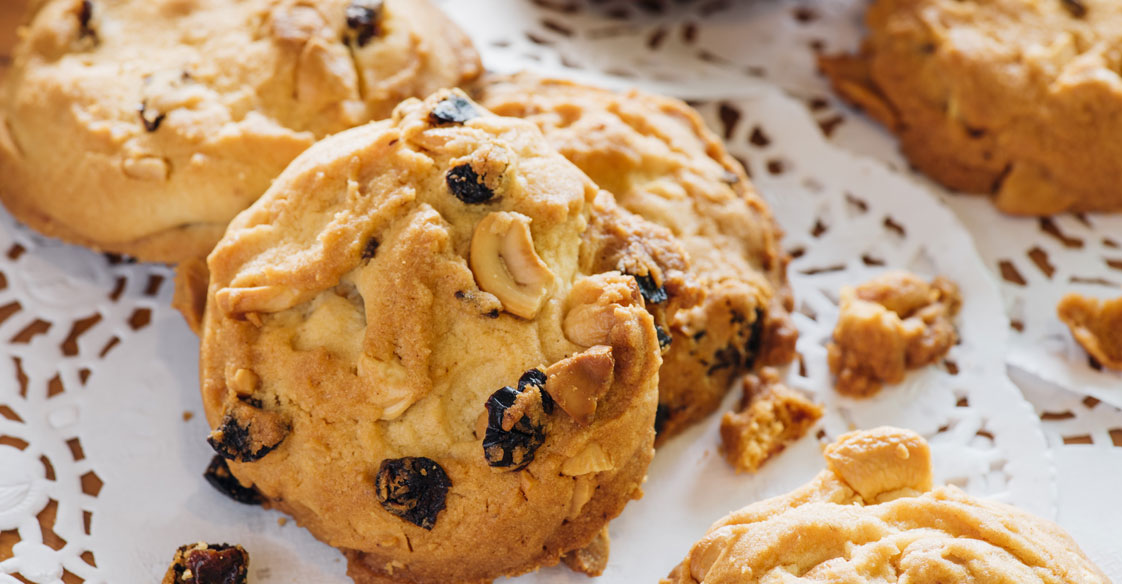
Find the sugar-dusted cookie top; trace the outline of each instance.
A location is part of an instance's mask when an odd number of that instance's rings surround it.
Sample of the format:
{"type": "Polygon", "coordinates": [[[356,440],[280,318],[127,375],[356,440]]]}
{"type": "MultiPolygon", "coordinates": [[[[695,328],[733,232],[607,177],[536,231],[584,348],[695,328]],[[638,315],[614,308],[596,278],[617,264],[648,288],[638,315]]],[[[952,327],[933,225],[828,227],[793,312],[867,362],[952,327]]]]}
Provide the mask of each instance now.
{"type": "Polygon", "coordinates": [[[15,216],[43,233],[104,250],[130,254],[144,260],[177,261],[206,254],[221,235],[228,221],[262,194],[293,158],[321,137],[388,115],[399,101],[471,80],[480,72],[478,58],[466,36],[427,0],[242,0],[49,0],[34,4],[0,97],[0,197],[15,216]]]}

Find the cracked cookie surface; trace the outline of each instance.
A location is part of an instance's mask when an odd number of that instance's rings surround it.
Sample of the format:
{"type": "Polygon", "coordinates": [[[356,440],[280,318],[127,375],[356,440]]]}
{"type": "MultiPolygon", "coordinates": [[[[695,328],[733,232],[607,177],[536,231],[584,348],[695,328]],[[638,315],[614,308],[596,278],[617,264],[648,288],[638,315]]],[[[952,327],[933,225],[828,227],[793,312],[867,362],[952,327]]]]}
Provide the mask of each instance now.
{"type": "Polygon", "coordinates": [[[287,164],[319,138],[390,114],[400,100],[466,82],[480,73],[479,59],[466,36],[426,0],[324,0],[309,4],[292,0],[128,0],[50,0],[33,4],[0,101],[0,197],[15,216],[39,231],[75,243],[155,261],[176,261],[206,255],[218,240],[230,219],[260,196],[287,164]]]}
{"type": "Polygon", "coordinates": [[[564,81],[522,75],[485,79],[480,90],[481,101],[497,113],[532,120],[559,151],[615,197],[620,206],[668,229],[682,241],[690,259],[690,268],[681,280],[645,286],[650,292],[647,304],[666,334],[664,363],[660,373],[660,413],[658,423],[660,440],[673,436],[717,409],[736,377],[760,364],[785,364],[793,358],[797,333],[788,316],[792,301],[786,278],[787,257],[779,246],[780,232],[765,202],[757,195],[739,163],[732,158],[694,110],[681,101],[635,92],[621,94],[564,81]]]}
{"type": "Polygon", "coordinates": [[[997,208],[1012,214],[1045,215],[1068,211],[1122,211],[1122,169],[1115,163],[1122,155],[1122,144],[1115,138],[1122,130],[1122,5],[1114,0],[876,0],[865,17],[869,33],[857,55],[821,58],[820,66],[844,98],[861,107],[899,136],[902,150],[917,168],[952,189],[994,194],[997,208]]]}
{"type": "Polygon", "coordinates": [[[882,583],[934,584],[949,582],[979,584],[1012,582],[1037,583],[1106,584],[1110,580],[1089,561],[1069,535],[1055,524],[1004,504],[975,498],[952,486],[932,486],[932,470],[929,446],[917,433],[891,427],[845,434],[824,450],[828,468],[807,484],[787,494],[750,505],[717,521],[662,584],[739,584],[783,582],[882,583]]]}
{"type": "Polygon", "coordinates": [[[636,279],[618,270],[623,265],[661,281],[688,267],[682,249],[668,231],[628,213],[547,144],[536,127],[524,121],[492,115],[457,92],[442,91],[428,99],[403,102],[391,119],[343,132],[317,144],[294,162],[259,201],[237,217],[209,259],[210,282],[202,321],[202,391],[213,440],[235,477],[333,546],[344,549],[355,582],[481,582],[554,564],[571,551],[579,568],[592,572],[607,554],[602,530],[640,490],[653,445],[660,354],[658,335],[636,279]]]}
{"type": "Polygon", "coordinates": [[[937,277],[929,284],[910,272],[892,270],[856,287],[846,287],[841,290],[838,321],[827,349],[829,368],[836,377],[835,386],[840,393],[860,397],[874,395],[885,385],[902,382],[907,371],[934,363],[948,352],[958,339],[953,320],[961,306],[961,297],[957,285],[942,277],[937,277]]]}

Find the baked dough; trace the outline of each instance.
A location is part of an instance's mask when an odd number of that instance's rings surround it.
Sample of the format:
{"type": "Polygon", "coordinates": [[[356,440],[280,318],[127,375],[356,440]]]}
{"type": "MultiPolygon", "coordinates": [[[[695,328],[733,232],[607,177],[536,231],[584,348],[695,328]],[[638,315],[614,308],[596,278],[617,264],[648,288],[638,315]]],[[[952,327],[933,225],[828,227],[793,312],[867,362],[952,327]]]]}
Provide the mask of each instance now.
{"type": "Polygon", "coordinates": [[[992,583],[1109,584],[1107,577],[1088,560],[1068,534],[1054,524],[1004,504],[973,498],[952,485],[933,487],[930,453],[927,443],[914,432],[892,428],[847,433],[825,449],[827,468],[808,484],[788,494],[750,505],[716,522],[663,584],[738,584],[804,582],[903,584],[987,584],[992,583]]]}
{"type": "Polygon", "coordinates": [[[221,236],[228,221],[258,198],[288,163],[319,138],[388,115],[400,100],[469,81],[480,73],[479,59],[466,36],[427,0],[322,0],[312,3],[295,0],[47,0],[33,4],[0,99],[0,198],[16,217],[42,233],[102,250],[132,255],[141,260],[173,262],[206,255],[221,236]]]}

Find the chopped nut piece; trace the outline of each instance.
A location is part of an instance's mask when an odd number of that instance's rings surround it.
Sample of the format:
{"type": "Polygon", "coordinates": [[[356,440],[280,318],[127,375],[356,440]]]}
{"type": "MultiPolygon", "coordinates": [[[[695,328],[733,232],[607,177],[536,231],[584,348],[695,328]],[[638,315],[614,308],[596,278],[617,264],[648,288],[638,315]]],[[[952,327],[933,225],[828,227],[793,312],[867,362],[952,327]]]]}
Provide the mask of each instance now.
{"type": "Polygon", "coordinates": [[[218,291],[215,296],[217,306],[225,314],[229,316],[245,315],[249,313],[274,313],[283,311],[298,304],[301,296],[298,291],[281,286],[260,286],[246,288],[228,287],[218,291]]]}
{"type": "Polygon", "coordinates": [[[471,268],[481,289],[498,297],[506,311],[524,318],[531,319],[535,317],[552,289],[554,275],[536,252],[530,229],[530,218],[517,213],[501,212],[488,214],[476,228],[472,239],[470,258],[471,268]]]}
{"type": "Polygon", "coordinates": [[[1111,369],[1122,370],[1122,298],[1101,301],[1073,293],[1065,296],[1058,305],[1057,310],[1059,317],[1069,328],[1073,336],[1086,351],[1103,366],[1111,369]]]}
{"type": "Polygon", "coordinates": [[[614,363],[611,347],[600,345],[558,362],[547,369],[546,391],[565,412],[581,425],[586,426],[593,421],[599,398],[606,393],[613,383],[614,363]]]}
{"type": "Polygon", "coordinates": [[[249,564],[249,555],[241,546],[225,544],[208,544],[200,542],[183,546],[177,550],[170,566],[163,579],[161,584],[246,584],[249,564]]]}
{"type": "Polygon", "coordinates": [[[862,397],[876,394],[885,383],[894,384],[903,380],[906,370],[927,366],[942,357],[958,340],[952,321],[962,304],[957,285],[941,277],[928,284],[909,272],[896,271],[887,273],[855,288],[847,287],[841,290],[840,314],[828,352],[830,369],[837,376],[836,387],[843,394],[862,397]]]}
{"type": "Polygon", "coordinates": [[[611,331],[618,321],[616,310],[620,307],[643,306],[638,287],[634,279],[617,274],[607,273],[583,279],[577,282],[570,291],[567,302],[569,309],[563,322],[563,332],[571,342],[586,347],[609,344],[611,331]]]}
{"type": "Polygon", "coordinates": [[[575,456],[565,461],[561,468],[562,474],[569,476],[579,476],[595,472],[600,472],[613,469],[615,466],[603,448],[598,443],[591,443],[575,456]]]}
{"type": "Polygon", "coordinates": [[[609,559],[610,549],[610,539],[607,526],[587,545],[583,548],[569,552],[562,556],[562,560],[568,568],[574,571],[592,577],[597,577],[602,575],[609,559]]]}
{"type": "Polygon", "coordinates": [[[240,396],[250,396],[256,391],[260,382],[260,378],[253,371],[239,367],[233,374],[228,376],[227,381],[227,386],[240,396]]]}
{"type": "Polygon", "coordinates": [[[739,411],[724,413],[721,424],[722,449],[729,463],[741,472],[754,472],[768,460],[780,452],[790,443],[803,437],[823,414],[823,408],[780,383],[777,372],[771,368],[765,368],[757,375],[749,375],[743,381],[743,392],[739,411]]]}

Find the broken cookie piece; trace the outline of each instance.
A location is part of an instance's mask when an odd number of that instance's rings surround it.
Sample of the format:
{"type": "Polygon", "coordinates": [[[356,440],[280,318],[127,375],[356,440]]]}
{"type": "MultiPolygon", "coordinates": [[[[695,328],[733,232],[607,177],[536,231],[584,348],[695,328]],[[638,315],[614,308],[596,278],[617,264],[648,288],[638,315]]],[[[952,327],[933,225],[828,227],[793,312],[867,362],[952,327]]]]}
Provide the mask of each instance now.
{"type": "Polygon", "coordinates": [[[1065,296],[1057,306],[1058,316],[1069,328],[1076,341],[1101,365],[1111,369],[1122,370],[1122,297],[1111,300],[1099,300],[1086,297],[1076,293],[1072,293],[1065,296]]]}
{"type": "Polygon", "coordinates": [[[239,545],[199,543],[183,545],[178,549],[163,579],[161,584],[246,584],[249,564],[249,554],[239,545]]]}
{"type": "Polygon", "coordinates": [[[768,460],[783,451],[787,445],[801,438],[823,416],[823,408],[780,382],[777,370],[765,367],[758,375],[748,375],[743,382],[743,396],[738,410],[724,413],[721,424],[722,449],[727,460],[739,472],[755,472],[768,460]]]}
{"type": "Polygon", "coordinates": [[[958,340],[952,320],[961,306],[961,297],[957,285],[940,276],[928,284],[913,274],[893,270],[855,288],[842,288],[838,322],[828,349],[829,367],[836,377],[836,387],[839,392],[851,396],[864,397],[876,394],[884,384],[894,384],[902,381],[907,370],[926,366],[941,358],[958,340]]]}

